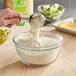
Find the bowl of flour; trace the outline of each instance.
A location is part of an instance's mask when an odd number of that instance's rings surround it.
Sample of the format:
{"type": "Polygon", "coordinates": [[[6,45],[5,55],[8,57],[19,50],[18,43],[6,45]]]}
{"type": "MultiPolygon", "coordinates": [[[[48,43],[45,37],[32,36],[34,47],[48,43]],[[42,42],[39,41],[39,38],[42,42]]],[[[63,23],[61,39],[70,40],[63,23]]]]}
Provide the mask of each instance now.
{"type": "Polygon", "coordinates": [[[57,57],[60,51],[60,47],[61,49],[63,39],[62,36],[59,35],[55,33],[49,32],[40,32],[40,39],[36,42],[35,40],[31,41],[33,40],[30,40],[29,36],[29,32],[24,32],[26,33],[22,33],[15,36],[13,40],[16,47],[17,52],[21,61],[26,64],[29,65],[33,65],[37,66],[46,65],[51,63],[55,60],[56,60],[57,57]]]}
{"type": "Polygon", "coordinates": [[[16,35],[13,39],[13,41],[16,47],[17,52],[21,61],[26,64],[29,65],[36,66],[40,66],[49,64],[54,61],[57,57],[60,51],[60,47],[61,49],[63,39],[62,36],[59,35],[59,34],[51,32],[42,32],[40,31],[40,27],[42,27],[44,23],[44,20],[42,16],[40,15],[35,14],[33,15],[32,16],[32,17],[29,22],[30,22],[30,27],[31,27],[29,31],[27,32],[21,33],[16,35]]]}

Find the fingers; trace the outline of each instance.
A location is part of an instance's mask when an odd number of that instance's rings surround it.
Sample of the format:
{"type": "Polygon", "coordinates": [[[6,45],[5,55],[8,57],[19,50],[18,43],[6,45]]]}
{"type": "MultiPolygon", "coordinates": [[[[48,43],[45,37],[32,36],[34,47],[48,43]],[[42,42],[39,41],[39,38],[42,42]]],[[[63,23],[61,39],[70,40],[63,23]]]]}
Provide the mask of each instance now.
{"type": "Polygon", "coordinates": [[[14,24],[11,25],[11,24],[7,25],[4,27],[12,28],[14,24]]]}
{"type": "Polygon", "coordinates": [[[0,24],[1,26],[10,27],[10,28],[15,24],[19,25],[20,21],[20,19],[18,18],[13,18],[11,19],[6,19],[2,20],[2,22],[0,24]]]}
{"type": "Polygon", "coordinates": [[[18,12],[12,10],[8,8],[6,9],[0,10],[0,18],[6,18],[4,19],[15,18],[21,18],[21,16],[22,14],[18,12]]]}
{"type": "Polygon", "coordinates": [[[8,14],[6,18],[21,18],[21,13],[8,9],[7,8],[8,14]]]}
{"type": "Polygon", "coordinates": [[[11,25],[14,24],[19,24],[20,23],[20,19],[18,18],[12,18],[11,21],[11,25]]]}
{"type": "Polygon", "coordinates": [[[4,26],[7,27],[9,26],[10,27],[14,25],[15,24],[19,25],[21,16],[21,13],[20,13],[12,10],[8,8],[6,9],[0,10],[0,27],[4,26]]]}
{"type": "Polygon", "coordinates": [[[18,12],[12,10],[8,8],[6,9],[0,10],[0,18],[6,18],[4,19],[15,18],[21,18],[21,16],[22,14],[18,12]]]}
{"type": "Polygon", "coordinates": [[[21,16],[22,14],[18,12],[14,11],[12,11],[13,13],[13,17],[20,18],[21,18],[21,16]]]}

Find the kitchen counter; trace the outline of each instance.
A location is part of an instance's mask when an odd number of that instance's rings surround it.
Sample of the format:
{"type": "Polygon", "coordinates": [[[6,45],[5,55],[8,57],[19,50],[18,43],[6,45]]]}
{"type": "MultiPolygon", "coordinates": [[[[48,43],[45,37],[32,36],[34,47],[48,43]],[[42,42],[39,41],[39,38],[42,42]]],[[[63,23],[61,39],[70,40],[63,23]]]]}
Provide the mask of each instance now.
{"type": "MultiPolygon", "coordinates": [[[[64,40],[63,45],[61,49],[61,51],[56,61],[49,65],[42,67],[34,67],[28,66],[22,63],[18,58],[18,56],[14,45],[13,44],[12,39],[14,35],[20,32],[28,31],[29,27],[30,26],[28,24],[25,25],[28,25],[28,26],[24,26],[20,27],[21,26],[17,27],[19,26],[14,26],[11,30],[11,35],[9,36],[9,40],[3,44],[1,45],[0,46],[0,76],[76,76],[76,36],[74,36],[64,33],[56,31],[53,32],[57,32],[63,36],[64,40]]],[[[50,31],[51,29],[50,27],[46,27],[44,28],[43,26],[42,30],[48,31],[46,30],[50,31]]]]}

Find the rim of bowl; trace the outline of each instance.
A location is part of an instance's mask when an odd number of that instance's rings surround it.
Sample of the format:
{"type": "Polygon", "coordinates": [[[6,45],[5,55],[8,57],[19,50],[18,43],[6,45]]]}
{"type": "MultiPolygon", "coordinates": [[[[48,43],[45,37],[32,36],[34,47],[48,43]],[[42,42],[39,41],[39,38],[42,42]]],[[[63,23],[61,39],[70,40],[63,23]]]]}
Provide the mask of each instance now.
{"type": "MultiPolygon", "coordinates": [[[[28,47],[32,49],[29,49],[31,51],[37,50],[38,51],[39,50],[39,51],[43,51],[43,50],[51,50],[51,49],[54,49],[62,45],[62,42],[63,42],[63,37],[61,35],[58,34],[53,32],[49,32],[53,34],[55,34],[58,35],[60,37],[60,41],[58,41],[59,42],[53,45],[51,45],[52,47],[49,46],[48,47],[37,47],[35,48],[35,47],[28,47]]],[[[21,48],[21,49],[28,49],[27,47],[18,43],[15,40],[16,37],[17,37],[18,35],[20,35],[20,34],[25,34],[29,32],[23,32],[16,35],[13,37],[13,41],[16,47],[21,48]],[[17,46],[16,45],[17,45],[17,46]],[[18,47],[19,46],[19,47],[18,47]]]]}
{"type": "MultiPolygon", "coordinates": [[[[62,13],[60,14],[60,17],[58,19],[47,19],[43,14],[41,14],[39,10],[40,10],[41,6],[44,6],[44,5],[51,5],[51,6],[53,5],[56,4],[55,2],[54,4],[41,4],[41,5],[38,5],[37,9],[40,15],[42,15],[46,21],[47,20],[47,21],[54,21],[54,20],[58,20],[62,16],[65,10],[64,6],[59,4],[63,8],[62,13]]],[[[58,3],[57,4],[58,4],[58,3]]]]}

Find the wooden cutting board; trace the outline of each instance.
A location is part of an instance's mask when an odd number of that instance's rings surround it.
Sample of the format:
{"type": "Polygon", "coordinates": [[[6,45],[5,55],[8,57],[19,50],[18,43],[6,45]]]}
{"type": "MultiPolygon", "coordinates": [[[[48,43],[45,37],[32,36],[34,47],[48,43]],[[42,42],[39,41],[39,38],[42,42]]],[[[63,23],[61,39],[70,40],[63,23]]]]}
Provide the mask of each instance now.
{"type": "MultiPolygon", "coordinates": [[[[8,41],[1,45],[0,46],[0,76],[76,76],[76,36],[74,36],[64,33],[56,31],[53,32],[57,32],[62,35],[64,39],[62,48],[61,49],[60,55],[58,57],[56,61],[49,65],[42,67],[34,67],[28,66],[19,61],[17,53],[12,41],[13,36],[18,33],[26,31],[29,29],[29,26],[26,26],[27,25],[29,24],[26,24],[25,26],[21,27],[15,26],[10,30],[12,31],[8,41]]],[[[43,30],[50,31],[50,29],[53,29],[49,27],[45,27],[41,29],[43,30]]]]}

